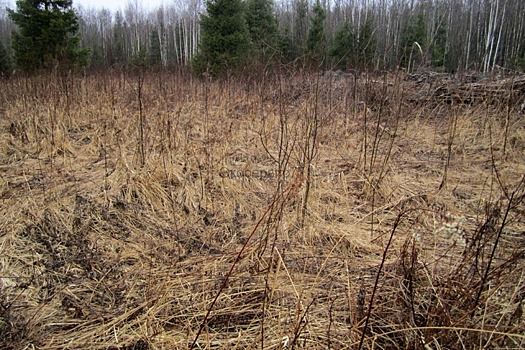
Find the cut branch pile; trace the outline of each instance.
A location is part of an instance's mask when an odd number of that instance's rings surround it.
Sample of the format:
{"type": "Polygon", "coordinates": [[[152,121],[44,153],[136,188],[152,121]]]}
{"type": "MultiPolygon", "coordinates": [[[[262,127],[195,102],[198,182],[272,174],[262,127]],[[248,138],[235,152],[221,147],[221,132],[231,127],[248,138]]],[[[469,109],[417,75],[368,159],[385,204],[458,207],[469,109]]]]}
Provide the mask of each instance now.
{"type": "Polygon", "coordinates": [[[446,103],[447,104],[457,104],[474,105],[485,104],[503,106],[509,106],[523,111],[525,99],[525,75],[516,76],[499,79],[477,79],[476,77],[468,76],[463,79],[452,79],[452,76],[445,76],[437,74],[414,74],[408,75],[406,80],[414,81],[417,88],[410,94],[409,101],[421,104],[427,103],[436,104],[446,103]]]}

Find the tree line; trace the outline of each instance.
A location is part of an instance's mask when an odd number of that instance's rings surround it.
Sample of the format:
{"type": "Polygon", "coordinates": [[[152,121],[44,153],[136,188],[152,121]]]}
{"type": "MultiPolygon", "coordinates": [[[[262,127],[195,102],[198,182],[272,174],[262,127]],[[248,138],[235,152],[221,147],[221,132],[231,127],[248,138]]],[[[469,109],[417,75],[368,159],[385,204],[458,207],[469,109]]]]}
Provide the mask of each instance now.
{"type": "Polygon", "coordinates": [[[49,65],[75,62],[93,69],[104,69],[108,67],[124,67],[135,64],[156,67],[192,67],[194,71],[216,74],[229,70],[287,64],[335,69],[394,69],[401,67],[411,70],[421,67],[450,72],[465,70],[478,70],[486,73],[498,67],[525,70],[525,1],[521,0],[280,0],[177,0],[153,10],[145,10],[137,0],[130,1],[123,11],[96,10],[78,7],[73,10],[71,0],[18,0],[15,8],[9,9],[0,1],[0,68],[4,73],[15,66],[21,70],[49,65]],[[32,53],[19,54],[25,48],[36,44],[27,38],[34,34],[33,24],[23,22],[28,17],[20,14],[55,10],[61,21],[52,20],[52,15],[48,14],[47,21],[63,28],[55,28],[46,34],[40,31],[46,46],[53,49],[44,55],[32,53]],[[49,37],[64,34],[67,40],[55,43],[49,37]]]}

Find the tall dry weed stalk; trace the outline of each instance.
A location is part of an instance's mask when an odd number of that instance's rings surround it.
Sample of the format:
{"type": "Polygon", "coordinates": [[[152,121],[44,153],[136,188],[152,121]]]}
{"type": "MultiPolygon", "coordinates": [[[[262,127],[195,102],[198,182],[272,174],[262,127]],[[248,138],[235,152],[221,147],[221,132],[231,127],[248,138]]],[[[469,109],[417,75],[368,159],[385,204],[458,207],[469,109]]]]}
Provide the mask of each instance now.
{"type": "Polygon", "coordinates": [[[302,160],[303,172],[305,175],[305,185],[304,194],[302,202],[300,222],[300,226],[304,227],[308,209],[308,202],[310,194],[310,190],[312,183],[312,163],[317,153],[317,142],[319,123],[320,106],[319,95],[321,72],[318,72],[315,83],[313,100],[314,99],[313,105],[311,111],[306,113],[307,118],[305,119],[304,142],[302,160]]]}
{"type": "Polygon", "coordinates": [[[439,190],[443,189],[446,185],[447,181],[448,171],[452,155],[452,150],[456,134],[458,115],[457,109],[451,107],[452,115],[452,119],[449,123],[448,135],[447,142],[447,151],[446,160],[444,166],[443,174],[441,182],[438,189],[439,190]]]}
{"type": "Polygon", "coordinates": [[[143,110],[143,90],[145,77],[143,68],[140,68],[136,76],[136,88],[138,107],[139,111],[138,118],[138,140],[139,160],[140,167],[144,167],[146,162],[145,134],[145,118],[143,110]]]}

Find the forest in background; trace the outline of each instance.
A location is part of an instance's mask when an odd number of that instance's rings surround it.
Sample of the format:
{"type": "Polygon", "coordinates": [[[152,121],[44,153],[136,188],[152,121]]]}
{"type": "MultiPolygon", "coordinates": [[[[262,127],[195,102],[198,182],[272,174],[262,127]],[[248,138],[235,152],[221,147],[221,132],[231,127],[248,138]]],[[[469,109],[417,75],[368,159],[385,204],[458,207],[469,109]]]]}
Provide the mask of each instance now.
{"type": "MultiPolygon", "coordinates": [[[[320,2],[322,14],[315,12],[316,2],[305,0],[286,0],[282,1],[258,0],[239,1],[223,0],[224,3],[237,2],[242,4],[242,16],[251,30],[250,16],[263,4],[270,6],[276,25],[276,33],[271,42],[265,42],[273,62],[288,63],[304,66],[309,60],[309,37],[315,22],[322,25],[322,32],[317,37],[321,60],[325,68],[389,69],[426,67],[434,70],[450,72],[473,70],[488,72],[500,67],[518,70],[525,69],[525,2],[520,0],[324,0],[320,2]]],[[[187,68],[198,52],[202,34],[199,17],[206,12],[206,3],[199,0],[175,1],[153,10],[146,10],[139,0],[128,2],[123,11],[114,12],[104,9],[84,8],[73,2],[79,21],[81,47],[89,49],[88,68],[95,69],[127,66],[139,60],[149,66],[187,68]]],[[[9,17],[6,8],[16,6],[3,0],[0,4],[0,54],[12,62],[11,40],[16,27],[9,17]]]]}
{"type": "Polygon", "coordinates": [[[153,349],[360,349],[525,349],[525,75],[516,71],[523,68],[523,0],[461,1],[420,1],[272,2],[268,0],[218,0],[177,3],[149,12],[136,1],[117,13],[76,8],[78,0],[20,0],[8,10],[2,7],[0,58],[0,234],[0,349],[148,350],[153,349]]]}

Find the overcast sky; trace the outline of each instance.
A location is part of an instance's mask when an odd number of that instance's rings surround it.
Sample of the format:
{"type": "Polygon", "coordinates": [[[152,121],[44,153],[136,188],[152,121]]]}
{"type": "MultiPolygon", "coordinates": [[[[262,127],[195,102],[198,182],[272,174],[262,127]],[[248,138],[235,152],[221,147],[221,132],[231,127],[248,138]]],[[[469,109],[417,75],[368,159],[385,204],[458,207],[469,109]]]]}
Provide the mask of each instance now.
{"type": "MultiPolygon", "coordinates": [[[[73,0],[74,7],[80,5],[84,7],[102,8],[106,8],[111,10],[124,9],[129,1],[127,0],[73,0]]],[[[139,0],[139,1],[145,9],[155,8],[162,4],[168,2],[165,0],[147,0],[143,1],[139,0]]]]}
{"type": "MultiPolygon", "coordinates": [[[[87,8],[104,8],[112,10],[124,9],[129,1],[130,0],[73,0],[74,7],[81,6],[87,8]]],[[[170,0],[138,0],[139,3],[141,3],[143,8],[148,9],[154,9],[162,4],[166,4],[170,2],[170,0]]],[[[14,9],[16,0],[0,0],[0,4],[7,3],[7,6],[14,9]]]]}

